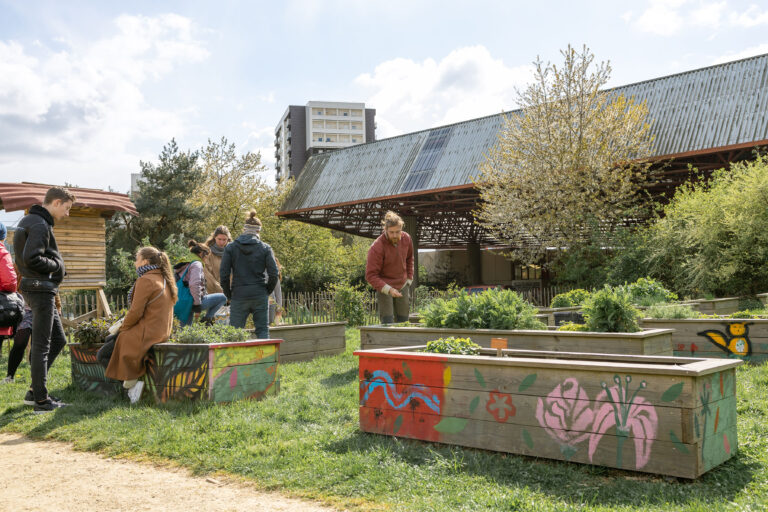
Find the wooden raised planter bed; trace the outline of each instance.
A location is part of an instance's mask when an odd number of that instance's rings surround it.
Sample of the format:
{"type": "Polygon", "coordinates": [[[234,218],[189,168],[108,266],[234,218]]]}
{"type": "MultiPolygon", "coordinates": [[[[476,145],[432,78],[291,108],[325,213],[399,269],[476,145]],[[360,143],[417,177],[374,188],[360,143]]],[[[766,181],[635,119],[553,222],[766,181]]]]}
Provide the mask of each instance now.
{"type": "Polygon", "coordinates": [[[470,356],[422,353],[419,346],[402,349],[358,350],[360,391],[359,416],[361,430],[366,432],[567,461],[687,478],[697,477],[734,456],[738,447],[736,424],[735,368],[742,361],[693,358],[605,355],[505,350],[505,357],[494,357],[491,349],[478,356],[470,356]]]}
{"type": "Polygon", "coordinates": [[[768,319],[733,319],[729,318],[715,319],[647,319],[642,319],[642,325],[647,328],[660,329],[674,329],[672,336],[672,348],[674,355],[681,356],[719,358],[734,358],[755,363],[761,363],[768,360],[768,319]]]}
{"type": "Polygon", "coordinates": [[[714,314],[719,315],[728,315],[737,312],[739,309],[739,297],[728,297],[730,298],[708,299],[699,299],[688,301],[687,305],[690,305],[695,308],[698,304],[698,309],[701,313],[710,315],[714,314]]]}
{"type": "Polygon", "coordinates": [[[443,337],[465,337],[485,348],[491,347],[491,338],[507,338],[509,349],[540,350],[571,352],[604,353],[631,355],[672,355],[671,335],[672,331],[664,329],[650,329],[635,333],[600,333],[545,330],[520,330],[458,329],[415,327],[393,327],[380,325],[360,327],[361,345],[362,350],[418,345],[443,337]]]}
{"type": "MultiPolygon", "coordinates": [[[[281,340],[265,340],[251,340],[237,343],[193,344],[162,343],[154,346],[147,367],[147,373],[143,379],[146,385],[145,393],[150,393],[157,402],[186,399],[228,402],[245,398],[258,399],[279,392],[279,349],[281,340]]],[[[70,344],[72,359],[72,379],[82,389],[103,394],[113,394],[120,391],[121,382],[105,378],[103,368],[96,362],[95,355],[101,345],[82,347],[78,344],[70,344]]]]}
{"type": "Polygon", "coordinates": [[[275,327],[270,327],[270,336],[284,340],[280,346],[280,356],[281,362],[303,361],[312,359],[319,356],[329,356],[342,353],[346,350],[345,333],[346,322],[333,322],[327,323],[292,325],[283,325],[275,327]]]}
{"type": "Polygon", "coordinates": [[[582,308],[581,306],[576,306],[572,307],[552,308],[538,308],[538,314],[546,316],[546,322],[548,326],[559,326],[566,322],[584,323],[583,315],[581,314],[582,308]]]}

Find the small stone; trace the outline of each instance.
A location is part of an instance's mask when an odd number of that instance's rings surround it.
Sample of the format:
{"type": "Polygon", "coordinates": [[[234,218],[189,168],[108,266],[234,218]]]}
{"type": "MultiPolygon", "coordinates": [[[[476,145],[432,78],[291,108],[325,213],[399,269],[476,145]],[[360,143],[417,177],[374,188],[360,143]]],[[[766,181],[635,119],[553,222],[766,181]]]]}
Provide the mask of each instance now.
{"type": "Polygon", "coordinates": [[[206,482],[216,485],[219,485],[220,483],[220,482],[212,478],[208,477],[207,479],[206,477],[206,482]]]}

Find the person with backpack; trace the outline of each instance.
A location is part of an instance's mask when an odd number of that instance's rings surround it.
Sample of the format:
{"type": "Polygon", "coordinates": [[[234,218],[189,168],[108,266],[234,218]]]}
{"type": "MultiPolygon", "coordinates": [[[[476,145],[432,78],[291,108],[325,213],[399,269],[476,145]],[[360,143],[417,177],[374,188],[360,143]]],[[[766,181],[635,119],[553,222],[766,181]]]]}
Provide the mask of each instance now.
{"type": "Polygon", "coordinates": [[[174,266],[174,271],[179,292],[179,299],[174,308],[174,313],[184,327],[189,325],[205,311],[202,321],[209,325],[214,324],[216,312],[227,302],[227,297],[222,293],[207,293],[206,286],[206,277],[202,259],[210,253],[208,247],[193,240],[188,240],[191,255],[190,259],[179,263],[174,266]]]}
{"type": "Polygon", "coordinates": [[[230,313],[230,325],[244,329],[248,315],[252,315],[256,336],[260,339],[269,339],[268,316],[268,298],[274,289],[278,279],[278,268],[271,247],[260,239],[262,223],[256,216],[256,212],[251,210],[245,222],[242,234],[225,248],[220,267],[220,282],[227,298],[231,300],[230,313]]]}
{"type": "Polygon", "coordinates": [[[168,256],[154,247],[143,247],[137,251],[134,264],[138,277],[128,294],[129,309],[124,318],[117,335],[108,336],[107,341],[97,354],[97,360],[105,369],[105,375],[109,378],[123,381],[123,387],[127,389],[130,402],[135,404],[140,398],[144,383],[138,380],[146,373],[147,354],[153,345],[167,341],[170,336],[173,325],[173,307],[178,295],[176,285],[168,256]]]}
{"type": "Polygon", "coordinates": [[[19,298],[17,294],[17,274],[15,270],[11,256],[4,243],[7,235],[7,230],[4,224],[0,221],[0,294],[4,294],[0,299],[0,348],[3,338],[12,336],[16,327],[23,318],[23,301],[21,306],[22,310],[19,312],[19,298]]]}
{"type": "Polygon", "coordinates": [[[24,404],[34,406],[34,414],[51,412],[67,405],[48,394],[47,383],[48,370],[66,343],[66,338],[60,316],[55,307],[55,298],[60,284],[66,274],[63,258],[59,252],[53,230],[54,223],[67,217],[76,197],[63,187],[52,187],[46,193],[42,205],[31,205],[28,215],[22,218],[15,231],[13,244],[16,262],[22,277],[19,286],[26,303],[30,306],[33,314],[30,361],[32,385],[24,398],[24,404]]]}

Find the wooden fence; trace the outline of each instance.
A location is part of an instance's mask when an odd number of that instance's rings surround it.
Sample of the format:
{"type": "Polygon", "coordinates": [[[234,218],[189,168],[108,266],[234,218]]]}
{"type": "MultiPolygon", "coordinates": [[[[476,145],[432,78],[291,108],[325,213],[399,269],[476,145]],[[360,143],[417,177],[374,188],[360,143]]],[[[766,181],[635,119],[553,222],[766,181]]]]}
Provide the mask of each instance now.
{"type": "MultiPolygon", "coordinates": [[[[284,310],[283,321],[290,324],[303,323],[330,322],[344,320],[337,318],[333,292],[327,291],[318,292],[292,292],[283,294],[283,302],[284,310]]],[[[62,317],[69,319],[75,318],[96,309],[96,291],[79,291],[77,292],[62,292],[62,317]]],[[[518,290],[524,299],[537,306],[548,307],[553,297],[559,293],[567,292],[570,288],[565,286],[549,286],[518,290]]],[[[442,291],[426,290],[419,288],[411,308],[412,313],[419,310],[436,298],[450,298],[451,294],[442,291]]],[[[363,303],[366,313],[366,322],[371,323],[378,323],[376,293],[371,290],[365,292],[363,303]]],[[[113,314],[127,307],[127,295],[108,295],[107,299],[113,314]]]]}

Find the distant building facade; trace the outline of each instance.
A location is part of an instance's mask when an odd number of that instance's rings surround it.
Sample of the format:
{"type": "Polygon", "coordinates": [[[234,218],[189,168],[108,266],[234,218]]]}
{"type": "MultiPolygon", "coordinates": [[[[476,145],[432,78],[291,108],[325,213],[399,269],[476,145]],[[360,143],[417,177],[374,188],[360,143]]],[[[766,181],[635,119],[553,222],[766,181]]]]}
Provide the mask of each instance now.
{"type": "Polygon", "coordinates": [[[304,106],[290,105],[286,110],[275,130],[276,180],[288,177],[298,177],[307,160],[311,155],[364,143],[375,141],[375,109],[366,108],[364,103],[310,101],[304,106]]]}

